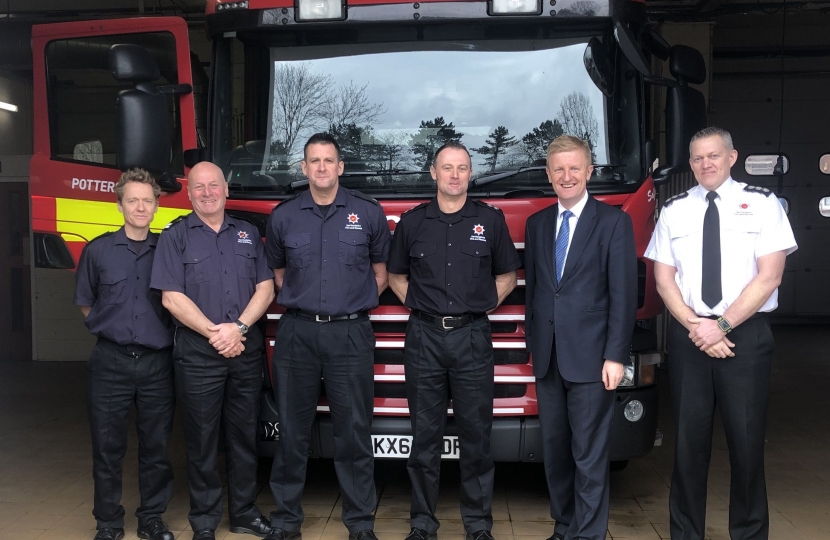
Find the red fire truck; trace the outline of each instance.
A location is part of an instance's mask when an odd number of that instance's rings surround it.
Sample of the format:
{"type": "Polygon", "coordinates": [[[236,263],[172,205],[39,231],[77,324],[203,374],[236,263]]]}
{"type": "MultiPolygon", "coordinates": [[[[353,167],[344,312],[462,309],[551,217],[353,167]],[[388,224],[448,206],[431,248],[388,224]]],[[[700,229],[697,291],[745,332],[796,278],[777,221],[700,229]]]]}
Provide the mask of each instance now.
{"type": "MultiPolygon", "coordinates": [[[[73,269],[85,243],[122,223],[115,204],[114,184],[123,168],[141,166],[159,174],[164,192],[153,229],[160,230],[174,218],[190,210],[184,174],[196,161],[211,160],[225,171],[229,189],[228,212],[263,227],[272,208],[308,185],[299,169],[303,141],[313,132],[329,131],[341,142],[346,167],[340,183],[380,200],[393,230],[402,212],[435,195],[428,168],[436,148],[448,140],[459,140],[472,150],[474,174],[469,193],[503,209],[516,247],[522,253],[526,217],[556,201],[544,171],[545,145],[558,134],[571,133],[590,140],[597,169],[588,186],[594,196],[627,212],[633,218],[638,254],[643,253],[654,227],[656,195],[653,179],[666,177],[683,160],[669,151],[669,165],[653,172],[656,145],[646,137],[649,85],[669,86],[666,128],[669,142],[687,137],[697,102],[687,83],[695,81],[703,59],[663,43],[642,26],[644,3],[627,0],[258,0],[208,1],[206,19],[213,57],[204,64],[190,51],[187,21],[173,17],[86,21],[33,27],[35,150],[31,163],[31,194],[38,267],[73,269]],[[644,52],[671,57],[672,81],[650,76],[644,52]]],[[[495,351],[495,381],[493,455],[497,461],[540,461],[541,450],[532,360],[525,346],[523,271],[519,271],[519,286],[490,317],[495,351]]],[[[660,360],[652,319],[662,311],[649,261],[639,258],[639,319],[630,350],[634,363],[616,394],[612,457],[617,462],[648,453],[655,440],[657,412],[655,366],[660,360]]],[[[404,389],[403,344],[408,312],[388,290],[370,316],[376,333],[374,445],[376,457],[401,458],[409,454],[410,427],[404,389]]],[[[260,452],[271,455],[279,439],[279,422],[270,385],[269,366],[282,309],[274,304],[261,323],[270,337],[263,363],[260,452]]],[[[322,394],[311,448],[314,457],[332,456],[332,422],[322,394]]],[[[445,458],[458,457],[458,445],[451,417],[445,442],[445,458]]]]}

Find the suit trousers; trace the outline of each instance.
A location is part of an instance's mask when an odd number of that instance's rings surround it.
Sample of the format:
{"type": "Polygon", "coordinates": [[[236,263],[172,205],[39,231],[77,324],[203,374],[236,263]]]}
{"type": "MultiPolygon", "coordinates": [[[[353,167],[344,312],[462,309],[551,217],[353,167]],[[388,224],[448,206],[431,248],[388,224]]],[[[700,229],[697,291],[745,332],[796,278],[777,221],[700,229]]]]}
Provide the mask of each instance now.
{"type": "Polygon", "coordinates": [[[122,495],[122,466],[127,447],[130,408],[135,403],[138,440],[138,457],[140,505],[136,512],[140,524],[165,512],[173,490],[173,474],[167,451],[173,422],[174,400],[171,349],[154,350],[141,347],[123,346],[100,337],[87,363],[87,405],[93,446],[94,514],[98,528],[123,528],[125,511],[120,503],[122,495]]]}
{"type": "Polygon", "coordinates": [[[575,383],[565,380],[560,374],[556,360],[555,346],[551,354],[551,363],[545,376],[536,380],[536,388],[542,439],[544,464],[550,497],[550,515],[555,521],[554,532],[560,534],[567,540],[585,539],[602,540],[606,538],[610,505],[610,451],[615,392],[606,390],[602,382],[575,383]]]}
{"type": "Polygon", "coordinates": [[[256,434],[260,395],[262,387],[263,337],[259,328],[252,326],[246,336],[245,351],[237,357],[226,358],[218,353],[205,337],[187,328],[177,328],[174,349],[174,364],[177,397],[181,406],[181,416],[188,459],[188,475],[191,507],[188,518],[193,530],[216,529],[222,517],[222,484],[218,462],[220,430],[224,430],[229,515],[232,523],[252,521],[261,515],[255,504],[257,463],[256,434]]]}
{"type": "Polygon", "coordinates": [[[316,415],[322,376],[334,431],[334,463],[342,498],[342,521],[351,534],[373,529],[376,500],[373,450],[371,444],[371,427],[374,399],[374,333],[367,315],[350,320],[321,323],[285,314],[278,327],[273,362],[274,389],[280,424],[280,437],[272,467],[270,484],[277,509],[271,513],[271,525],[289,531],[299,531],[304,518],[301,503],[313,424],[316,415]]]}
{"type": "Polygon", "coordinates": [[[462,520],[467,533],[492,529],[492,498],[495,467],[489,450],[493,419],[494,361],[490,324],[486,317],[460,328],[446,330],[416,317],[409,318],[404,349],[406,386],[413,437],[412,447],[407,466],[412,486],[411,527],[436,532],[439,526],[436,514],[439,491],[439,477],[444,430],[448,413],[448,389],[451,393],[453,414],[458,431],[460,454],[460,504],[462,520]]]}
{"type": "Polygon", "coordinates": [[[769,538],[769,517],[764,468],[764,445],[769,389],[774,341],[767,316],[759,314],[749,319],[729,333],[728,338],[735,344],[734,357],[723,359],[710,357],[695,346],[688,336],[688,331],[673,318],[670,324],[668,340],[670,386],[676,435],[675,461],[670,492],[670,527],[672,540],[696,540],[705,538],[705,523],[708,473],[711,454],[713,421],[716,405],[720,412],[728,446],[731,471],[731,484],[729,508],[729,529],[731,538],[744,540],[765,539],[769,538]]]}

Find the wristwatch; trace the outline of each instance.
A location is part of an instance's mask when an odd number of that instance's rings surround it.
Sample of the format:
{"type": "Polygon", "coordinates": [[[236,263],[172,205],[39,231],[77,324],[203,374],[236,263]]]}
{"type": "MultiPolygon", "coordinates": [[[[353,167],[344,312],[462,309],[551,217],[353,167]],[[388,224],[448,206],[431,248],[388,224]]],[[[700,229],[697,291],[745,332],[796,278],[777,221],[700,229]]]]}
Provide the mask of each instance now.
{"type": "Polygon", "coordinates": [[[728,320],[722,317],[718,317],[717,322],[717,324],[720,330],[728,334],[732,331],[732,326],[728,320]]]}
{"type": "Polygon", "coordinates": [[[238,320],[234,322],[237,326],[239,331],[242,336],[245,336],[249,330],[249,326],[245,324],[239,320],[238,320]]]}

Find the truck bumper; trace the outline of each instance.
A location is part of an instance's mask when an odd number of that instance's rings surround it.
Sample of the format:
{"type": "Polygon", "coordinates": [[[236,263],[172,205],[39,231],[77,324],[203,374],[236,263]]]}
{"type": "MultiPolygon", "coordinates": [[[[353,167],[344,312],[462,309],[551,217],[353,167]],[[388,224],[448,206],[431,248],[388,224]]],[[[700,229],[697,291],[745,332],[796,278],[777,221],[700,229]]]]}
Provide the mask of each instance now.
{"type": "MultiPolygon", "coordinates": [[[[646,455],[654,445],[657,422],[657,387],[654,385],[646,388],[620,389],[616,392],[612,433],[611,461],[622,461],[646,455]],[[642,417],[634,423],[625,418],[625,407],[633,400],[639,401],[643,407],[642,417]]],[[[493,421],[491,441],[491,452],[494,462],[542,462],[542,444],[539,417],[496,417],[493,421]]],[[[279,424],[273,396],[270,392],[264,392],[261,401],[258,447],[260,455],[273,456],[279,443],[279,424]]],[[[310,451],[310,458],[332,458],[334,454],[333,431],[332,421],[330,415],[318,415],[313,426],[310,451]]],[[[409,417],[383,417],[375,416],[372,425],[372,435],[411,435],[411,426],[409,417]]],[[[452,417],[447,420],[445,436],[457,436],[457,428],[452,417]]]]}

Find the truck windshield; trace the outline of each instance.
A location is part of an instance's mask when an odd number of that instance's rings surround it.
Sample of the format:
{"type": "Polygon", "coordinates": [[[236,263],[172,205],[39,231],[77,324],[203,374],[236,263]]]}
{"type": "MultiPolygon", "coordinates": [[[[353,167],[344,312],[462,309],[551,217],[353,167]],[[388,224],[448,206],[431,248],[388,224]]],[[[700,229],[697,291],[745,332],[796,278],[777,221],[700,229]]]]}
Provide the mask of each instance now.
{"type": "Polygon", "coordinates": [[[236,195],[279,196],[306,187],[300,166],[304,143],[311,134],[325,130],[339,141],[345,166],[340,184],[378,196],[432,193],[436,187],[428,172],[436,149],[449,140],[462,142],[472,153],[473,177],[492,190],[549,189],[544,169],[547,143],[565,132],[590,140],[595,164],[608,165],[596,169],[594,182],[621,182],[608,151],[606,101],[585,70],[582,59],[587,39],[559,40],[513,40],[478,42],[429,42],[339,45],[333,57],[331,47],[271,48],[270,116],[266,140],[251,141],[232,152],[228,174],[230,191],[236,195]]]}

